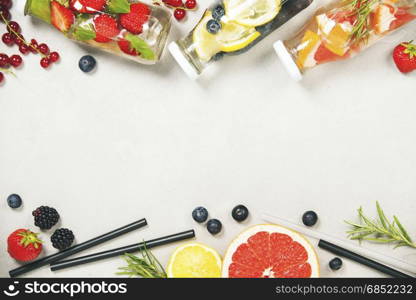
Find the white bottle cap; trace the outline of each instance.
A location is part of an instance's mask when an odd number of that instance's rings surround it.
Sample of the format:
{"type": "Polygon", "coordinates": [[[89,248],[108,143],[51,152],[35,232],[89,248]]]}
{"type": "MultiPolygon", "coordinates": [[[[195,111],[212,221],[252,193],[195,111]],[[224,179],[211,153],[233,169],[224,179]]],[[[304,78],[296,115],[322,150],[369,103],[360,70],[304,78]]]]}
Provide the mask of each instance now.
{"type": "Polygon", "coordinates": [[[273,46],[277,54],[285,68],[288,72],[292,78],[298,81],[302,80],[303,77],[301,72],[299,68],[288,51],[284,44],[280,39],[279,41],[275,42],[273,46]]]}
{"type": "Polygon", "coordinates": [[[188,60],[182,50],[178,45],[176,42],[171,42],[168,47],[169,50],[171,54],[180,66],[190,79],[195,80],[197,79],[199,75],[196,70],[188,60]]]}

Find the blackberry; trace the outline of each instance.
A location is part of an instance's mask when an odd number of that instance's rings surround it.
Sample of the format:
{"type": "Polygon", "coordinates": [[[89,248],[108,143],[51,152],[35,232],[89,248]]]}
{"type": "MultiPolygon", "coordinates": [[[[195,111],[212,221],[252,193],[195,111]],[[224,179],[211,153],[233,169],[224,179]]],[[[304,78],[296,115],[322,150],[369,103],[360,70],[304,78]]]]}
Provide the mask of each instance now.
{"type": "Polygon", "coordinates": [[[41,229],[49,229],[53,227],[58,221],[60,217],[58,213],[54,208],[46,206],[41,206],[32,212],[32,214],[34,217],[34,222],[35,226],[37,226],[41,229]]]}
{"type": "Polygon", "coordinates": [[[59,250],[63,250],[69,248],[72,244],[74,240],[74,235],[72,231],[66,228],[60,228],[55,231],[51,237],[51,242],[54,248],[58,249],[59,250]]]}

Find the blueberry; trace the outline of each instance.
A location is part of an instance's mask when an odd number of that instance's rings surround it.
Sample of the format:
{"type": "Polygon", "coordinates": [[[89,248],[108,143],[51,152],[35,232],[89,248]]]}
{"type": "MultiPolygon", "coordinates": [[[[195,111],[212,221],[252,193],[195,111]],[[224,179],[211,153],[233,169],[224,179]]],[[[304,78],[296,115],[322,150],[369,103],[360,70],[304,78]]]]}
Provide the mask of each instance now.
{"type": "Polygon", "coordinates": [[[222,223],[217,219],[210,219],[207,223],[207,229],[210,233],[214,235],[217,234],[221,231],[222,227],[222,223]]]}
{"type": "Polygon", "coordinates": [[[219,5],[215,7],[212,11],[212,17],[217,20],[220,20],[225,14],[225,10],[223,6],[221,5],[219,5]]]}
{"type": "Polygon", "coordinates": [[[222,26],[221,25],[217,20],[212,19],[207,22],[206,27],[207,31],[212,34],[216,34],[220,31],[222,26]]]}
{"type": "Polygon", "coordinates": [[[14,208],[19,208],[22,204],[22,200],[20,196],[16,194],[12,194],[7,197],[7,202],[9,206],[10,207],[16,209],[14,208]]]}
{"type": "Polygon", "coordinates": [[[332,259],[329,263],[329,267],[333,270],[339,270],[342,266],[343,262],[340,258],[336,257],[332,259]]]}
{"type": "Polygon", "coordinates": [[[303,224],[307,226],[312,226],[316,224],[318,220],[318,215],[313,211],[308,211],[303,214],[302,219],[303,224]]]}
{"type": "Polygon", "coordinates": [[[192,216],[195,221],[199,223],[202,223],[206,221],[208,217],[208,212],[206,208],[202,207],[198,207],[194,209],[192,213],[192,216]]]}
{"type": "Polygon", "coordinates": [[[243,205],[239,205],[235,207],[234,208],[232,211],[232,216],[237,222],[241,222],[247,219],[248,215],[249,215],[249,211],[247,207],[243,205]]]}
{"type": "Polygon", "coordinates": [[[211,59],[214,61],[218,61],[222,59],[223,59],[224,55],[224,52],[219,52],[215,54],[211,59]]]}
{"type": "Polygon", "coordinates": [[[88,55],[81,57],[81,59],[79,61],[79,67],[82,71],[86,73],[90,72],[94,69],[96,65],[96,61],[94,57],[90,55],[88,55]]]}

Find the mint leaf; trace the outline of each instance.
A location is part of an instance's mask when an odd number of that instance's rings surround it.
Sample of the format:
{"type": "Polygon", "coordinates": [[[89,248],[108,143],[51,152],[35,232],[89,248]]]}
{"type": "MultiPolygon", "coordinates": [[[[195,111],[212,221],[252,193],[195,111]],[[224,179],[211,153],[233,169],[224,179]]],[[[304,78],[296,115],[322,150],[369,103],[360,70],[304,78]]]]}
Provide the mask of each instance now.
{"type": "Polygon", "coordinates": [[[27,0],[25,5],[24,14],[37,17],[42,20],[48,23],[51,23],[51,17],[50,0],[27,0]]]}
{"type": "Polygon", "coordinates": [[[128,33],[130,34],[126,34],[124,38],[131,43],[131,48],[135,50],[139,53],[142,58],[149,60],[153,60],[155,59],[155,55],[153,51],[147,43],[142,39],[135,35],[128,33]]]}
{"type": "Polygon", "coordinates": [[[128,0],[109,0],[108,3],[108,9],[110,13],[129,13],[130,11],[130,4],[128,0]]]}
{"type": "Polygon", "coordinates": [[[78,40],[81,41],[85,41],[94,39],[96,36],[96,32],[95,34],[94,28],[92,24],[90,24],[85,26],[76,28],[74,33],[74,37],[78,40]]]}

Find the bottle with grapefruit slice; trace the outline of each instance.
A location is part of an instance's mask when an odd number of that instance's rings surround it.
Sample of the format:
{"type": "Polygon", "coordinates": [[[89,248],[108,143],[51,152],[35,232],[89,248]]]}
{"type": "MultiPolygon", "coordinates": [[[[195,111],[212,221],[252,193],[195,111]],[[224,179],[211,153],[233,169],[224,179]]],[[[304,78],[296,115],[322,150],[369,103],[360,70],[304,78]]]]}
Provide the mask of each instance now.
{"type": "Polygon", "coordinates": [[[277,41],[274,46],[276,52],[287,70],[294,79],[301,80],[304,71],[324,63],[350,58],[372,45],[386,35],[416,18],[416,0],[340,0],[328,6],[319,9],[301,31],[291,38],[285,41],[277,41]]]}
{"type": "Polygon", "coordinates": [[[169,49],[171,53],[181,67],[190,78],[196,79],[203,71],[207,65],[213,61],[217,61],[226,55],[237,55],[245,52],[255,45],[265,37],[285,23],[301,11],[310,5],[313,0],[223,0],[218,1],[208,9],[205,12],[202,18],[192,31],[184,38],[170,44],[169,49]]]}
{"type": "Polygon", "coordinates": [[[25,14],[35,17],[51,24],[68,38],[129,59],[144,64],[154,64],[159,61],[165,47],[171,24],[171,16],[167,10],[159,6],[149,5],[136,0],[69,0],[65,1],[55,0],[26,0],[25,14]]]}
{"type": "Polygon", "coordinates": [[[304,236],[290,229],[276,225],[266,224],[253,226],[244,231],[233,240],[229,246],[224,257],[222,271],[222,277],[231,278],[302,278],[319,277],[320,272],[319,267],[319,262],[315,250],[304,236]]]}

